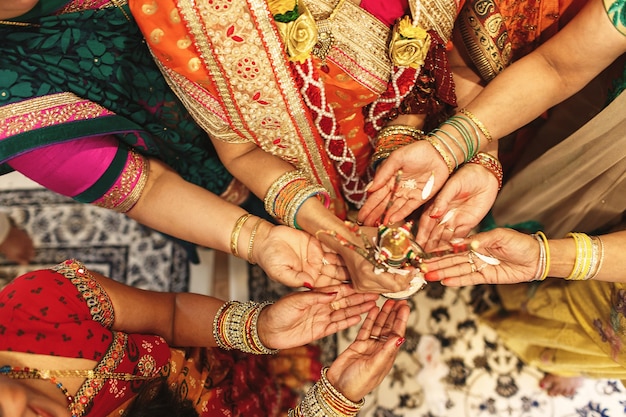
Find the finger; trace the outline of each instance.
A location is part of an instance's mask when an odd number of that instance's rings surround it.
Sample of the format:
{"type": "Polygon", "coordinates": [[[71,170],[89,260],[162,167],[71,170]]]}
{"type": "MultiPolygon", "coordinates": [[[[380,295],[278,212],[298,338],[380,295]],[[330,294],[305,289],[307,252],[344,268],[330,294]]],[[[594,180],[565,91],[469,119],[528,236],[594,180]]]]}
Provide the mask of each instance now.
{"type": "Polygon", "coordinates": [[[369,226],[377,226],[380,219],[384,212],[391,197],[390,189],[384,189],[372,194],[367,197],[367,201],[359,211],[357,219],[361,224],[369,226]]]}
{"type": "Polygon", "coordinates": [[[355,340],[365,341],[369,339],[376,319],[380,311],[379,307],[373,306],[368,312],[366,317],[363,322],[355,340]]]}
{"type": "Polygon", "coordinates": [[[345,281],[349,280],[349,274],[346,267],[335,264],[331,264],[327,265],[322,265],[320,272],[320,274],[328,277],[334,280],[341,281],[345,281]]]}
{"type": "Polygon", "coordinates": [[[390,316],[393,312],[393,307],[397,301],[389,299],[385,302],[381,308],[379,314],[378,314],[372,327],[370,335],[380,337],[383,333],[386,324],[390,316]]]}

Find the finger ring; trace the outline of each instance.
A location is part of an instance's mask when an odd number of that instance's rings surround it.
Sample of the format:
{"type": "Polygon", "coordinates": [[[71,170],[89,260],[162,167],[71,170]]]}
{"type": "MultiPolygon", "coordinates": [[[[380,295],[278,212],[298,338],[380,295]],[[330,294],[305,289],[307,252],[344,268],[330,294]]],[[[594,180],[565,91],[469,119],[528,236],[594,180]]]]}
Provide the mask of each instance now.
{"type": "Polygon", "coordinates": [[[322,257],[322,263],[323,265],[327,265],[331,264],[324,258],[326,257],[322,257]]]}
{"type": "Polygon", "coordinates": [[[417,183],[415,179],[410,179],[401,182],[400,187],[408,189],[413,190],[417,188],[417,183]]]}
{"type": "Polygon", "coordinates": [[[331,302],[330,305],[331,310],[336,311],[340,309],[339,303],[335,301],[333,302],[331,302]]]}
{"type": "Polygon", "coordinates": [[[368,338],[375,340],[380,340],[380,337],[374,335],[370,335],[370,337],[368,338]]]}
{"type": "Polygon", "coordinates": [[[450,227],[445,227],[445,230],[447,230],[453,233],[455,232],[455,229],[450,227]]]}

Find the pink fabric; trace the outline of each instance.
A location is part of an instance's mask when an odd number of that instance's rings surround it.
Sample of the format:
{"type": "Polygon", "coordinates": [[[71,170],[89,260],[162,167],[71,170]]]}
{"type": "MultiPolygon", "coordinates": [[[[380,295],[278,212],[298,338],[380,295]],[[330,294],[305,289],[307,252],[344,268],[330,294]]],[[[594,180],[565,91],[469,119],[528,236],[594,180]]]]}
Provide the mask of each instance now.
{"type": "Polygon", "coordinates": [[[376,17],[381,21],[389,26],[392,26],[398,18],[410,13],[410,9],[408,4],[408,0],[362,0],[360,6],[376,17]]]}
{"type": "Polygon", "coordinates": [[[7,162],[12,168],[48,189],[69,197],[73,197],[83,192],[95,183],[108,168],[118,149],[119,142],[114,136],[109,135],[100,137],[82,138],[39,148],[11,159],[7,162]]]}

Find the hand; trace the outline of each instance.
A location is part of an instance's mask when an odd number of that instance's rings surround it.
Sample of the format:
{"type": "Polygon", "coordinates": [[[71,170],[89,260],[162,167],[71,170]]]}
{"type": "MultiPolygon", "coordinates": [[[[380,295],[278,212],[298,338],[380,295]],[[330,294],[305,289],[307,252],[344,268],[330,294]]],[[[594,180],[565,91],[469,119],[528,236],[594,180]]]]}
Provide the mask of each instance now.
{"type": "Polygon", "coordinates": [[[426,261],[424,265],[428,271],[425,275],[426,281],[438,281],[447,286],[460,286],[480,284],[508,284],[531,281],[534,277],[539,263],[540,250],[538,242],[531,236],[509,229],[499,228],[471,236],[466,242],[476,241],[478,245],[476,252],[496,258],[501,262],[497,265],[491,265],[484,262],[474,254],[471,259],[468,252],[452,255],[426,261]],[[474,264],[474,269],[470,262],[470,258],[474,264]]]}
{"type": "Polygon", "coordinates": [[[420,219],[416,241],[428,251],[440,246],[444,242],[448,242],[455,238],[465,238],[475,226],[479,224],[492,207],[498,192],[498,181],[491,172],[478,164],[470,163],[462,166],[450,177],[435,198],[429,202],[420,219]]]}
{"type": "Polygon", "coordinates": [[[348,274],[341,258],[335,253],[322,246],[321,242],[306,232],[296,230],[286,226],[272,226],[267,237],[257,240],[254,252],[260,267],[274,280],[290,287],[298,287],[305,286],[310,288],[338,284],[348,279],[348,274]]]}
{"type": "Polygon", "coordinates": [[[404,340],[404,336],[408,318],[410,312],[406,301],[387,300],[380,310],[376,307],[370,310],[354,342],[343,352],[337,357],[328,370],[327,376],[330,383],[350,400],[357,402],[379,385],[390,370],[404,340]]]}
{"type": "MultiPolygon", "coordinates": [[[[335,238],[327,234],[319,233],[318,235],[325,244],[340,255],[346,266],[353,288],[360,292],[369,292],[382,293],[403,291],[409,288],[412,279],[417,271],[412,267],[405,268],[406,274],[401,274],[388,272],[376,271],[375,266],[353,247],[357,246],[367,253],[361,236],[357,236],[351,232],[347,228],[340,231],[341,237],[338,236],[335,238]],[[339,242],[344,238],[350,242],[352,246],[347,246],[339,242]]],[[[371,236],[375,236],[376,228],[361,227],[360,230],[370,242],[373,242],[371,236]]],[[[373,254],[367,255],[373,257],[373,254]]]]}
{"type": "Polygon", "coordinates": [[[398,186],[394,202],[385,215],[384,224],[402,221],[431,197],[441,188],[449,176],[448,169],[442,158],[432,145],[426,141],[422,140],[402,147],[393,152],[381,165],[368,189],[369,197],[358,213],[358,221],[366,225],[376,225],[383,215],[393,192],[396,174],[402,170],[401,182],[398,186]],[[423,197],[423,189],[433,175],[432,190],[423,197]]]}
{"type": "Polygon", "coordinates": [[[16,226],[12,225],[6,238],[5,241],[0,244],[0,253],[4,255],[7,259],[22,265],[26,265],[31,262],[35,254],[34,246],[31,237],[24,231],[16,226]]]}
{"type": "Polygon", "coordinates": [[[318,339],[348,328],[360,322],[362,314],[375,307],[379,295],[358,293],[346,284],[342,284],[323,288],[312,291],[297,292],[286,295],[274,304],[263,309],[259,315],[258,324],[258,333],[264,345],[273,349],[283,349],[302,346],[318,339]]]}

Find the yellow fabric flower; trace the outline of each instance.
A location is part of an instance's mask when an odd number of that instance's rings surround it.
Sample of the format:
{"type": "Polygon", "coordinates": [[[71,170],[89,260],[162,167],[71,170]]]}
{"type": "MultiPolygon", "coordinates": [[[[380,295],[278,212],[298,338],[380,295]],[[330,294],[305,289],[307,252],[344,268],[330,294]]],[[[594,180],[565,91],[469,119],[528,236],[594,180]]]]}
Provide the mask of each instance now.
{"type": "Polygon", "coordinates": [[[431,38],[427,31],[420,27],[412,25],[410,17],[406,16],[397,23],[393,31],[392,38],[389,47],[389,55],[393,63],[398,66],[402,66],[414,68],[419,68],[424,64],[424,60],[429,50],[431,38]]]}
{"type": "Polygon", "coordinates": [[[277,15],[284,14],[295,9],[297,2],[296,0],[268,0],[267,4],[270,11],[273,15],[277,15]]]}
{"type": "Polygon", "coordinates": [[[317,41],[318,33],[314,18],[307,9],[304,9],[296,20],[289,23],[275,22],[279,32],[284,41],[286,52],[290,61],[296,61],[302,63],[311,56],[311,52],[317,41]]]}

